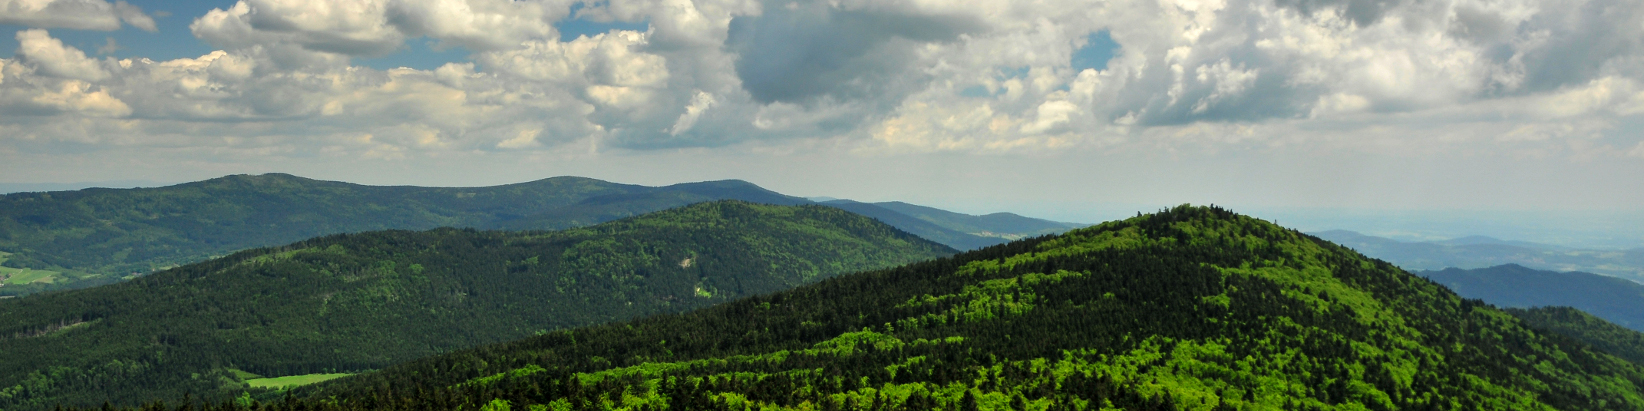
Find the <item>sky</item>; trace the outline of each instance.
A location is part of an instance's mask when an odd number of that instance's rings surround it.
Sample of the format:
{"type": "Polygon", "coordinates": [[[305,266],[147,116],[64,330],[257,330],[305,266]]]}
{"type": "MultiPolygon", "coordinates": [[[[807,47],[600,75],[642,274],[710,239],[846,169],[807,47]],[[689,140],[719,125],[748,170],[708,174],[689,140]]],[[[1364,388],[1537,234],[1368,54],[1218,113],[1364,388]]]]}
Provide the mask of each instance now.
{"type": "Polygon", "coordinates": [[[1041,1],[839,0],[825,1],[687,0],[272,0],[204,1],[0,0],[0,183],[183,182],[231,174],[276,172],[368,184],[479,186],[572,175],[649,185],[720,179],[743,179],[786,194],[918,203],[971,213],[1006,211],[1068,221],[1096,222],[1180,203],[1212,204],[1313,229],[1344,228],[1418,237],[1498,233],[1515,239],[1604,238],[1615,246],[1643,244],[1644,176],[1644,3],[1633,0],[1169,0],[1041,1]]]}

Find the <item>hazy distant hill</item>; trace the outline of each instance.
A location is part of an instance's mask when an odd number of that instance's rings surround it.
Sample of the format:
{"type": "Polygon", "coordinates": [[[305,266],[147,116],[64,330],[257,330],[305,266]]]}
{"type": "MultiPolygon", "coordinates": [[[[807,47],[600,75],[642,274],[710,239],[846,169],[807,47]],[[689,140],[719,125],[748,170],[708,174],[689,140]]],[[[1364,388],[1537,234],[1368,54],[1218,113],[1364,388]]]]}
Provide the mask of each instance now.
{"type": "Polygon", "coordinates": [[[1463,297],[1479,299],[1503,307],[1523,308],[1549,306],[1567,306],[1576,308],[1619,325],[1638,330],[1644,330],[1644,285],[1626,279],[1583,272],[1559,272],[1533,269],[1514,264],[1467,270],[1453,268],[1437,271],[1424,271],[1416,273],[1451,288],[1463,297]]]}
{"type": "Polygon", "coordinates": [[[1058,234],[1074,228],[1084,227],[1086,224],[1064,223],[1026,217],[1011,213],[1003,212],[977,216],[952,212],[935,208],[894,201],[873,203],[878,206],[936,224],[942,227],[974,235],[1005,240],[1012,240],[1049,234],[1058,234]]]}
{"type": "MultiPolygon", "coordinates": [[[[21,193],[0,196],[0,295],[21,295],[48,289],[77,288],[114,282],[123,277],[192,262],[248,248],[276,245],[322,235],[385,229],[419,230],[445,226],[493,229],[558,229],[584,226],[700,202],[729,199],[779,205],[806,204],[810,200],[783,195],[744,181],[727,180],[652,187],[614,183],[579,177],[559,177],[510,185],[465,188],[362,185],[309,179],[283,174],[238,175],[159,188],[127,189],[93,189],[65,192],[21,193]]],[[[1007,238],[1045,233],[1057,223],[1006,214],[971,216],[904,204],[924,217],[906,216],[878,205],[845,207],[961,250],[1001,243],[1007,238]]]]}
{"type": "Polygon", "coordinates": [[[1006,242],[1001,239],[978,236],[948,228],[874,204],[858,202],[850,200],[834,200],[820,204],[838,208],[882,221],[924,238],[939,242],[960,250],[970,250],[1006,242]]]}
{"type": "Polygon", "coordinates": [[[849,272],[885,267],[950,255],[953,250],[855,214],[823,206],[773,206],[730,201],[702,203],[588,227],[552,232],[516,232],[443,229],[428,231],[381,231],[324,237],[278,247],[250,250],[108,286],[0,300],[0,410],[45,409],[59,402],[86,405],[193,394],[221,399],[246,390],[244,371],[268,377],[373,369],[427,355],[528,336],[567,327],[597,324],[655,313],[678,312],[744,297],[774,292],[849,272]]]}
{"type": "Polygon", "coordinates": [[[1341,230],[1310,233],[1353,249],[1372,257],[1386,260],[1409,270],[1437,270],[1454,267],[1467,269],[1491,267],[1506,264],[1517,264],[1537,269],[1564,271],[1581,271],[1620,277],[1636,281],[1644,281],[1644,248],[1628,250],[1583,250],[1519,241],[1507,241],[1477,236],[1434,242],[1406,242],[1341,230]]]}
{"type": "Polygon", "coordinates": [[[881,220],[922,237],[943,243],[960,250],[974,249],[999,244],[1018,239],[1049,234],[1056,234],[1085,225],[1030,218],[1010,213],[997,213],[979,216],[952,212],[929,207],[897,202],[863,203],[850,200],[831,200],[820,204],[837,207],[881,220]]]}
{"type": "Polygon", "coordinates": [[[794,205],[811,203],[806,199],[788,196],[765,189],[749,182],[737,180],[684,183],[661,187],[642,187],[619,193],[591,196],[576,203],[551,209],[528,217],[495,223],[493,227],[507,229],[559,229],[584,226],[700,202],[729,199],[776,205],[794,205]]]}
{"type": "Polygon", "coordinates": [[[1569,338],[1538,332],[1519,319],[1385,263],[1273,224],[1214,208],[1180,207],[1167,211],[886,270],[842,276],[798,289],[745,299],[692,312],[565,331],[428,358],[302,390],[310,400],[265,405],[268,410],[558,409],[745,410],[1230,410],[1517,410],[1644,409],[1644,369],[1569,338]]]}

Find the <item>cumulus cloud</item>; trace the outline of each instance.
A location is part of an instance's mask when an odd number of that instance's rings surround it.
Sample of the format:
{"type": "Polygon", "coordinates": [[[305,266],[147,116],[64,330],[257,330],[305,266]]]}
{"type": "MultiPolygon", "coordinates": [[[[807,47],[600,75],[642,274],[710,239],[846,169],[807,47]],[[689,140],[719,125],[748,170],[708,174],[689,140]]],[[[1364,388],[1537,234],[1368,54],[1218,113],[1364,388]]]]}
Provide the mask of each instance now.
{"type": "Polygon", "coordinates": [[[521,42],[551,37],[557,33],[551,24],[569,14],[569,2],[526,2],[502,0],[341,0],[319,1],[289,0],[242,0],[225,9],[214,9],[196,20],[190,27],[196,36],[218,47],[229,48],[295,46],[303,50],[347,56],[381,56],[400,50],[407,39],[426,36],[440,41],[440,47],[461,46],[473,51],[484,51],[516,48],[521,42]]]}
{"type": "Polygon", "coordinates": [[[1,61],[0,92],[8,105],[51,116],[74,116],[127,133],[217,143],[280,145],[302,141],[389,158],[452,150],[545,150],[572,145],[634,149],[821,141],[868,150],[944,151],[1057,150],[1070,146],[1111,147],[1286,145],[1416,147],[1422,139],[1487,142],[1512,134],[1515,144],[1601,147],[1623,157],[1637,141],[1613,137],[1621,121],[1644,113],[1644,3],[1615,0],[1349,0],[882,1],[620,0],[580,4],[577,19],[649,23],[644,31],[614,30],[562,41],[554,24],[572,16],[571,1],[437,0],[244,0],[195,18],[190,30],[222,50],[199,57],[167,61],[94,59],[38,30],[20,32],[18,56],[1,61]],[[419,36],[466,49],[470,58],[431,70],[376,70],[352,65],[351,58],[394,53],[419,36]],[[1095,33],[1105,33],[1119,46],[1102,69],[1074,67],[1074,55],[1095,33]]]}
{"type": "Polygon", "coordinates": [[[955,41],[961,34],[981,30],[982,24],[973,16],[929,12],[899,2],[847,3],[815,1],[797,2],[772,0],[764,3],[764,13],[757,16],[739,17],[729,22],[727,46],[737,54],[736,70],[746,91],[760,102],[800,102],[824,96],[840,99],[859,99],[888,94],[899,94],[920,84],[896,84],[909,79],[905,72],[917,55],[916,50],[923,43],[955,41]]]}
{"type": "Polygon", "coordinates": [[[76,48],[64,45],[61,41],[50,36],[46,30],[32,29],[18,32],[15,37],[20,44],[16,53],[20,60],[37,69],[40,73],[51,76],[89,81],[97,81],[109,77],[108,72],[103,69],[99,61],[87,57],[84,52],[76,48]]]}
{"type": "Polygon", "coordinates": [[[42,28],[60,28],[110,31],[119,29],[122,22],[145,31],[154,32],[158,30],[153,19],[138,7],[122,1],[112,3],[102,0],[0,0],[0,24],[12,24],[42,28]]]}

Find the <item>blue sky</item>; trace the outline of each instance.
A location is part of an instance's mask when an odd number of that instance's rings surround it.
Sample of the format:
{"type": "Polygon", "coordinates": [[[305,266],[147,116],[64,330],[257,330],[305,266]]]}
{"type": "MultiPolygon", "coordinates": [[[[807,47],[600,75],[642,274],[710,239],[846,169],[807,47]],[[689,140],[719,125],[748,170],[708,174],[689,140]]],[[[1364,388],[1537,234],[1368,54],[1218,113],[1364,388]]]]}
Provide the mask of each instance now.
{"type": "Polygon", "coordinates": [[[1369,210],[1395,216],[1411,210],[1594,215],[1638,214],[1644,206],[1644,85],[1644,3],[1622,0],[1277,1],[1273,0],[820,1],[696,0],[290,0],[200,1],[0,0],[0,163],[0,183],[66,183],[96,181],[189,181],[236,173],[278,172],[372,184],[486,185],[572,174],[647,185],[737,177],[789,194],[907,201],[974,212],[1008,210],[1067,220],[1093,221],[1179,203],[1212,203],[1250,210],[1369,210]]]}

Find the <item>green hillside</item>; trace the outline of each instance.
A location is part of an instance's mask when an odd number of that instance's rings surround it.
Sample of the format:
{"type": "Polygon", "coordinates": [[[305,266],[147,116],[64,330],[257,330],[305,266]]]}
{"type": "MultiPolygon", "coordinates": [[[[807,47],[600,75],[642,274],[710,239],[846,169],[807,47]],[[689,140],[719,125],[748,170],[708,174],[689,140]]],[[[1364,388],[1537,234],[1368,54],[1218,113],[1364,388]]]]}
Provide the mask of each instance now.
{"type": "Polygon", "coordinates": [[[1644,365],[1644,333],[1615,324],[1575,308],[1567,307],[1537,307],[1526,309],[1509,307],[1506,311],[1521,319],[1534,328],[1559,334],[1578,340],[1635,363],[1644,365]]]}
{"type": "Polygon", "coordinates": [[[403,409],[553,410],[576,409],[685,410],[875,410],[883,409],[1002,410],[1134,409],[1171,410],[1269,409],[1410,410],[1441,409],[1591,410],[1644,408],[1644,373],[1638,366],[1567,338],[1540,333],[1513,316],[1387,264],[1294,231],[1216,208],[1186,207],[901,267],[839,277],[789,291],[736,301],[693,312],[565,331],[433,357],[298,390],[310,400],[262,405],[264,410],[403,409]]]}
{"type": "Polygon", "coordinates": [[[579,227],[705,201],[733,199],[772,204],[800,204],[808,201],[778,194],[743,181],[716,181],[653,187],[619,184],[578,177],[560,177],[503,186],[460,188],[361,185],[308,179],[284,174],[238,175],[166,187],[134,189],[91,189],[67,192],[19,193],[0,196],[0,252],[10,253],[0,265],[0,276],[30,268],[33,276],[0,283],[0,295],[22,295],[46,290],[80,288],[111,283],[129,277],[255,247],[274,246],[323,235],[390,229],[424,230],[439,227],[468,227],[484,229],[558,229],[579,227]]]}
{"type": "Polygon", "coordinates": [[[250,250],[104,287],[0,300],[0,410],[44,409],[59,403],[96,405],[108,400],[120,403],[185,394],[221,399],[248,389],[245,379],[272,386],[288,383],[275,377],[370,370],[423,356],[576,327],[697,308],[746,296],[769,293],[841,274],[945,256],[953,250],[862,217],[829,207],[758,205],[740,202],[703,203],[589,227],[555,232],[507,232],[443,229],[428,231],[386,231],[330,236],[279,247],[250,250]]]}
{"type": "MultiPolygon", "coordinates": [[[[69,272],[68,281],[142,274],[248,248],[282,244],[326,234],[388,229],[427,229],[444,226],[484,227],[493,222],[536,214],[546,209],[569,205],[596,195],[631,191],[641,188],[582,178],[560,177],[519,184],[478,188],[441,188],[370,186],[307,179],[283,174],[269,174],[256,176],[238,175],[166,187],[134,189],[92,189],[65,192],[17,193],[0,196],[0,251],[12,253],[4,266],[69,272]]],[[[19,289],[0,288],[2,293],[17,294],[19,289]]]]}

